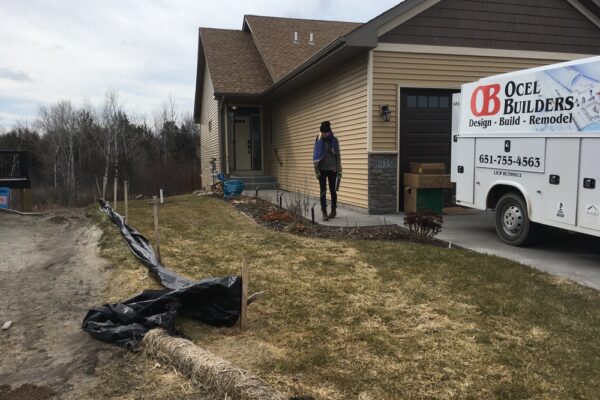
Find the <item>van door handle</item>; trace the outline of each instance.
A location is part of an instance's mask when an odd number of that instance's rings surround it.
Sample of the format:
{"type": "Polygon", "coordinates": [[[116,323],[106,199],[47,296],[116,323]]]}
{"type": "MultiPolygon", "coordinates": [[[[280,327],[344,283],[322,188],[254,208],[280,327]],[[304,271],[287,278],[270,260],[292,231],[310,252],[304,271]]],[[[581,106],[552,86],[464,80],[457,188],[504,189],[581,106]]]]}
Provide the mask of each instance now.
{"type": "Polygon", "coordinates": [[[596,187],[596,180],[591,178],[584,178],[583,183],[583,187],[587,189],[595,189],[596,187]]]}
{"type": "Polygon", "coordinates": [[[559,185],[560,183],[560,176],[556,175],[550,175],[549,179],[549,183],[552,185],[559,185]]]}

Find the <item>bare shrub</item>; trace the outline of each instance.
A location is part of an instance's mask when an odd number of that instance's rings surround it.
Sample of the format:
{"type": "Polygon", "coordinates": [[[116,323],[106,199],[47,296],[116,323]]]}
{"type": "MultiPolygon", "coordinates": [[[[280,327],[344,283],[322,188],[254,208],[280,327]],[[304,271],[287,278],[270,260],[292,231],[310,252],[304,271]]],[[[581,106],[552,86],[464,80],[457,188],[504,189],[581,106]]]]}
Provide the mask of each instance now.
{"type": "Polygon", "coordinates": [[[407,228],[412,239],[419,241],[428,241],[433,239],[441,230],[443,222],[443,217],[430,210],[418,210],[420,211],[407,213],[404,219],[404,224],[407,228]]]}
{"type": "Polygon", "coordinates": [[[310,192],[310,185],[307,177],[304,177],[302,188],[299,188],[295,191],[288,194],[285,201],[285,207],[295,222],[303,223],[309,217],[312,200],[309,194],[310,192]]]}

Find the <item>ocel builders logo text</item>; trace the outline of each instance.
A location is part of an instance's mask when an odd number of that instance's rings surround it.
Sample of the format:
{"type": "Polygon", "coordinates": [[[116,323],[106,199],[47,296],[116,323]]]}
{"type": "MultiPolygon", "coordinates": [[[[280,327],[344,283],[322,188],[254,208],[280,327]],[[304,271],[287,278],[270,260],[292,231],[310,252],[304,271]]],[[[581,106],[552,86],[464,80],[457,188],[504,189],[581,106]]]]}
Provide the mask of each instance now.
{"type": "Polygon", "coordinates": [[[470,102],[470,108],[473,116],[482,118],[469,120],[469,126],[486,128],[496,123],[501,126],[562,124],[573,123],[572,113],[568,113],[551,116],[542,116],[530,115],[528,119],[521,114],[534,114],[555,112],[570,111],[574,108],[575,104],[573,96],[563,97],[555,97],[543,99],[531,99],[521,100],[522,97],[539,95],[541,92],[538,81],[519,83],[510,80],[504,87],[504,103],[500,98],[502,88],[500,84],[494,84],[479,86],[473,91],[470,102]],[[497,116],[502,108],[502,114],[496,122],[485,117],[497,116]]]}

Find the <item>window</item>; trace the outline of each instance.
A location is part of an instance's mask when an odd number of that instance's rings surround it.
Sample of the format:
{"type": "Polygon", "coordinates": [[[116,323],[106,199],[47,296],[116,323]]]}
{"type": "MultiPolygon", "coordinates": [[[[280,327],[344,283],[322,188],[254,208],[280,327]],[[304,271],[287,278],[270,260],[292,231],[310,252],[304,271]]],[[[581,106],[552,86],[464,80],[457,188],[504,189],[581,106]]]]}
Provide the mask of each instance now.
{"type": "Polygon", "coordinates": [[[429,96],[421,95],[417,96],[413,95],[409,95],[406,99],[406,104],[407,108],[424,108],[441,109],[450,107],[450,96],[429,96]]]}
{"type": "Polygon", "coordinates": [[[429,105],[428,103],[429,108],[438,108],[438,96],[429,96],[429,105]]]}
{"type": "Polygon", "coordinates": [[[449,108],[450,104],[450,98],[447,96],[440,96],[440,108],[449,108]]]}
{"type": "Polygon", "coordinates": [[[212,132],[212,120],[209,120],[208,128],[209,132],[212,132]]]}
{"type": "Polygon", "coordinates": [[[272,115],[269,115],[269,144],[272,145],[274,144],[275,140],[275,131],[274,120],[272,115]]]}

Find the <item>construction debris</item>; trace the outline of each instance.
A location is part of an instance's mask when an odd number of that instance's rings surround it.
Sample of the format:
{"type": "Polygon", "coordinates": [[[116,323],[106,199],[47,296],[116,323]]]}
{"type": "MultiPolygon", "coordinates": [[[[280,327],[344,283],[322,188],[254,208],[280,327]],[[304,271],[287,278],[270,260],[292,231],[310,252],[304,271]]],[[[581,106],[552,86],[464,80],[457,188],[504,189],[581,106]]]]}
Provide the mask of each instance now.
{"type": "Polygon", "coordinates": [[[174,332],[175,320],[179,314],[184,315],[214,326],[234,326],[240,316],[242,283],[240,276],[229,276],[218,278],[211,278],[198,281],[188,279],[169,270],[162,265],[147,239],[132,227],[125,224],[122,216],[114,211],[107,202],[100,200],[101,208],[117,226],[133,254],[141,261],[167,290],[146,290],[135,296],[120,303],[107,304],[91,309],[84,318],[82,328],[97,339],[115,344],[136,351],[142,339],[149,330],[160,327],[170,332],[174,332]]]}

